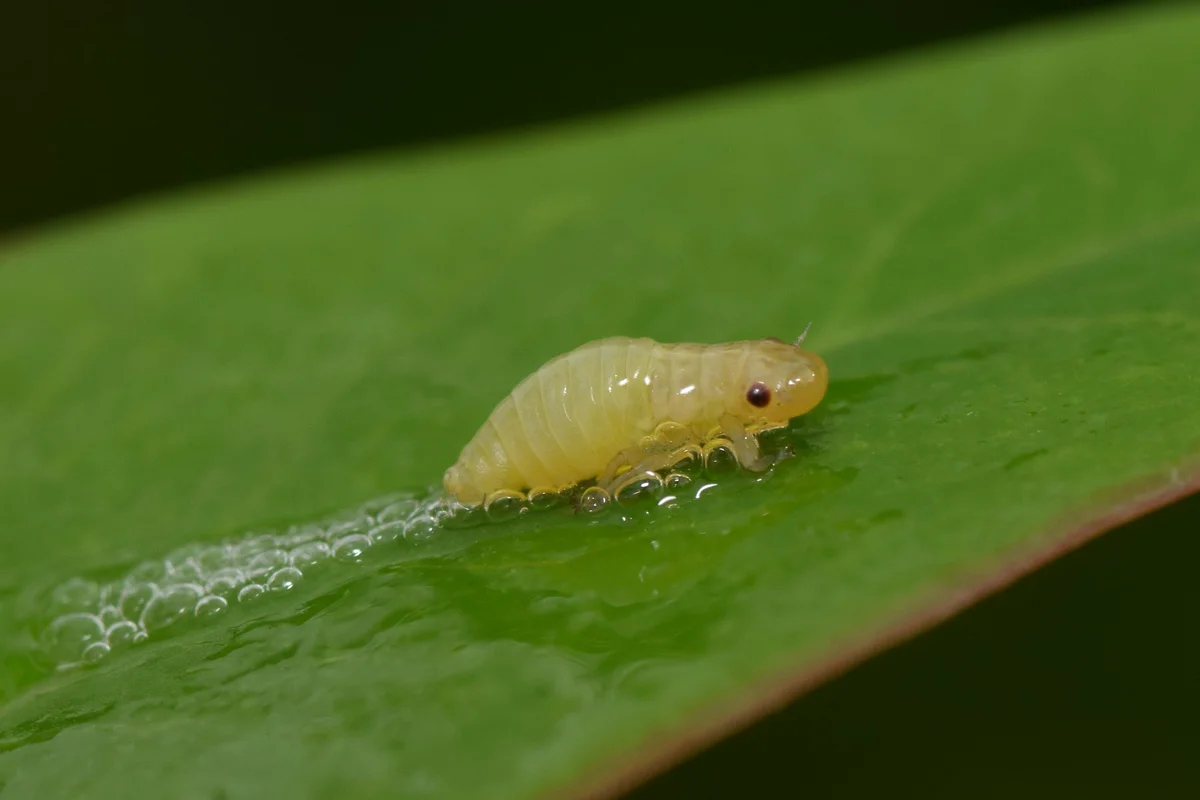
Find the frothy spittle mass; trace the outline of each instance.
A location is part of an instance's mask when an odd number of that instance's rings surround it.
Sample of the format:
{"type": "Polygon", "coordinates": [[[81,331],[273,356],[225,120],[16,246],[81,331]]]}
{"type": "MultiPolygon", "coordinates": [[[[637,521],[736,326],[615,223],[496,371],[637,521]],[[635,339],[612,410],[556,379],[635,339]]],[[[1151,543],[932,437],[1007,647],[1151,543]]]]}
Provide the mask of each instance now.
{"type": "MultiPolygon", "coordinates": [[[[104,582],[75,576],[48,592],[40,611],[39,642],[46,657],[60,669],[96,664],[121,649],[138,645],[182,621],[217,618],[235,607],[251,604],[294,589],[320,569],[363,564],[370,556],[417,558],[436,557],[446,536],[493,523],[498,531],[506,521],[536,513],[556,513],[588,522],[660,513],[701,497],[737,470],[739,463],[730,440],[716,438],[678,460],[670,470],[645,473],[638,481],[627,481],[616,495],[587,482],[562,493],[530,496],[516,493],[497,498],[486,508],[465,505],[440,490],[392,494],[325,518],[276,530],[249,532],[236,538],[184,546],[160,559],[142,562],[117,581],[104,582]]],[[[792,455],[790,443],[782,437],[768,444],[763,456],[773,465],[792,455]]],[[[770,467],[755,476],[759,480],[769,477],[770,467]]]]}
{"type": "Polygon", "coordinates": [[[252,532],[222,542],[188,545],[157,560],[143,562],[118,581],[104,584],[80,577],[70,579],[50,592],[47,605],[51,619],[40,638],[49,657],[60,667],[99,662],[114,650],[143,641],[184,619],[210,617],[226,611],[231,605],[249,603],[269,593],[287,592],[325,562],[361,563],[370,549],[399,540],[416,543],[426,538],[454,516],[458,505],[440,492],[389,495],[343,513],[281,531],[252,532]]]}
{"type": "Polygon", "coordinates": [[[362,563],[370,550],[399,543],[416,548],[409,553],[421,558],[420,546],[442,531],[554,509],[591,518],[613,509],[673,507],[686,497],[700,498],[719,474],[739,467],[764,477],[791,449],[765,449],[760,438],[815,408],[824,397],[829,376],[822,358],[800,348],[803,336],[793,344],[769,339],[714,345],[663,345],[647,339],[606,339],[586,345],[547,363],[503,400],[445,475],[442,490],[390,495],[327,518],[277,531],[253,532],[222,542],[191,545],[135,567],[119,581],[102,583],[77,576],[54,589],[47,600],[40,644],[59,668],[99,663],[115,650],[138,644],[182,620],[219,616],[232,607],[291,590],[324,563],[362,563]]]}

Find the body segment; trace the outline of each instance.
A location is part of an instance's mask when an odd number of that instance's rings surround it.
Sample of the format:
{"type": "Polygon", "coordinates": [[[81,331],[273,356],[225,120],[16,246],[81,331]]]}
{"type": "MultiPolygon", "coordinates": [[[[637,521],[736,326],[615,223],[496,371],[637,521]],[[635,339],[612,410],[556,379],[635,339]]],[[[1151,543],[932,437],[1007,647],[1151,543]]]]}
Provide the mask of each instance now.
{"type": "Polygon", "coordinates": [[[659,343],[649,339],[617,337],[592,342],[551,360],[519,384],[495,409],[443,478],[444,488],[464,505],[479,505],[496,491],[562,490],[590,478],[607,485],[626,467],[636,471],[661,469],[663,459],[684,444],[700,444],[718,432],[730,438],[743,467],[761,467],[753,434],[811,410],[823,397],[827,380],[826,366],[818,356],[778,340],[756,340],[715,345],[659,343]],[[661,440],[669,427],[671,442],[661,440]]]}

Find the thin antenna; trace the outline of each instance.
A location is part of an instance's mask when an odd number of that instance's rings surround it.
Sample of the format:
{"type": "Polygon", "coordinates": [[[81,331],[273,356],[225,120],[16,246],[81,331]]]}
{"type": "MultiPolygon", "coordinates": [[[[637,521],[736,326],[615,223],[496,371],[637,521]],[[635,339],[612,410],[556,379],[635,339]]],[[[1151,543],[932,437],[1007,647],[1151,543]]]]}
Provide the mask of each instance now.
{"type": "Polygon", "coordinates": [[[810,321],[801,334],[795,341],[794,346],[798,347],[802,345],[806,337],[811,326],[812,322],[810,321]]]}

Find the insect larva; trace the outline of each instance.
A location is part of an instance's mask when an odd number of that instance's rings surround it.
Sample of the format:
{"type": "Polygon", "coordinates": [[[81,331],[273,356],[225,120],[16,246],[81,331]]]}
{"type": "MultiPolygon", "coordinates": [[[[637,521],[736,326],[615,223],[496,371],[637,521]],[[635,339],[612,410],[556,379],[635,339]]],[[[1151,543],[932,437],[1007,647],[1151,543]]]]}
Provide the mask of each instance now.
{"type": "Polygon", "coordinates": [[[715,344],[662,344],[649,339],[617,337],[595,341],[552,359],[519,384],[495,409],[444,476],[443,487],[461,503],[476,507],[498,492],[562,491],[592,478],[605,490],[616,492],[627,479],[672,466],[682,447],[701,445],[719,435],[728,438],[740,465],[757,472],[770,465],[753,436],[812,410],[823,398],[828,382],[827,366],[818,355],[802,349],[803,335],[794,344],[768,339],[715,344]]]}

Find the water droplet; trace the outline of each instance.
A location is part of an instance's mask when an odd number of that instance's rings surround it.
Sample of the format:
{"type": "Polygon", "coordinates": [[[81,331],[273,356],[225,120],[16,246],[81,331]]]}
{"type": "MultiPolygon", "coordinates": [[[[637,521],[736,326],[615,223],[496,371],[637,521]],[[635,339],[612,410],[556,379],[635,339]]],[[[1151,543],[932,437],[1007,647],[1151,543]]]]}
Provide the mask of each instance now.
{"type": "Polygon", "coordinates": [[[59,664],[78,662],[82,658],[85,648],[91,644],[104,639],[104,627],[99,617],[88,613],[76,612],[59,617],[50,624],[47,634],[46,647],[52,658],[59,664]]]}
{"type": "Polygon", "coordinates": [[[194,614],[198,617],[205,617],[214,615],[222,612],[227,609],[228,603],[224,597],[210,595],[200,599],[194,607],[194,614]]]}
{"type": "Polygon", "coordinates": [[[326,560],[331,557],[331,550],[328,544],[322,541],[315,541],[300,546],[291,551],[289,561],[291,566],[302,568],[310,567],[326,560]]]}
{"type": "Polygon", "coordinates": [[[360,534],[351,534],[336,541],[333,548],[333,556],[338,560],[350,563],[362,563],[365,551],[372,545],[368,536],[360,534]]]}
{"type": "Polygon", "coordinates": [[[276,592],[287,591],[293,588],[303,577],[303,573],[294,567],[284,567],[275,572],[270,578],[267,584],[267,590],[276,592]]]}
{"type": "Polygon", "coordinates": [[[136,620],[140,618],[145,608],[150,601],[158,592],[157,586],[152,583],[132,582],[127,584],[123,591],[120,599],[119,606],[122,616],[128,620],[136,620]]]}
{"type": "Polygon", "coordinates": [[[197,602],[204,594],[203,587],[193,584],[176,584],[166,588],[162,593],[155,596],[146,606],[141,617],[141,626],[151,632],[168,627],[192,612],[197,602]]]}
{"type": "Polygon", "coordinates": [[[82,659],[86,664],[96,664],[109,654],[111,650],[110,646],[104,641],[97,641],[88,645],[83,652],[82,659]]]}
{"type": "Polygon", "coordinates": [[[105,636],[106,640],[111,648],[121,647],[133,643],[139,630],[136,624],[128,620],[125,620],[112,624],[108,629],[105,636]]]}
{"type": "Polygon", "coordinates": [[[611,498],[607,491],[595,485],[584,490],[579,499],[579,509],[586,513],[598,513],[606,509],[609,505],[611,498]]]}
{"type": "Polygon", "coordinates": [[[420,505],[415,499],[404,499],[392,503],[380,510],[376,516],[377,521],[381,523],[406,520],[411,516],[419,509],[420,505]]]}
{"type": "Polygon", "coordinates": [[[393,541],[404,536],[406,523],[402,520],[393,520],[372,528],[368,534],[370,541],[374,544],[393,541]]]}
{"type": "Polygon", "coordinates": [[[250,583],[242,588],[237,595],[238,602],[247,602],[261,596],[266,590],[263,585],[256,583],[250,583]]]}
{"type": "Polygon", "coordinates": [[[417,541],[426,539],[433,535],[439,525],[436,520],[429,516],[422,515],[415,517],[408,522],[405,528],[404,534],[406,538],[417,541]]]}

